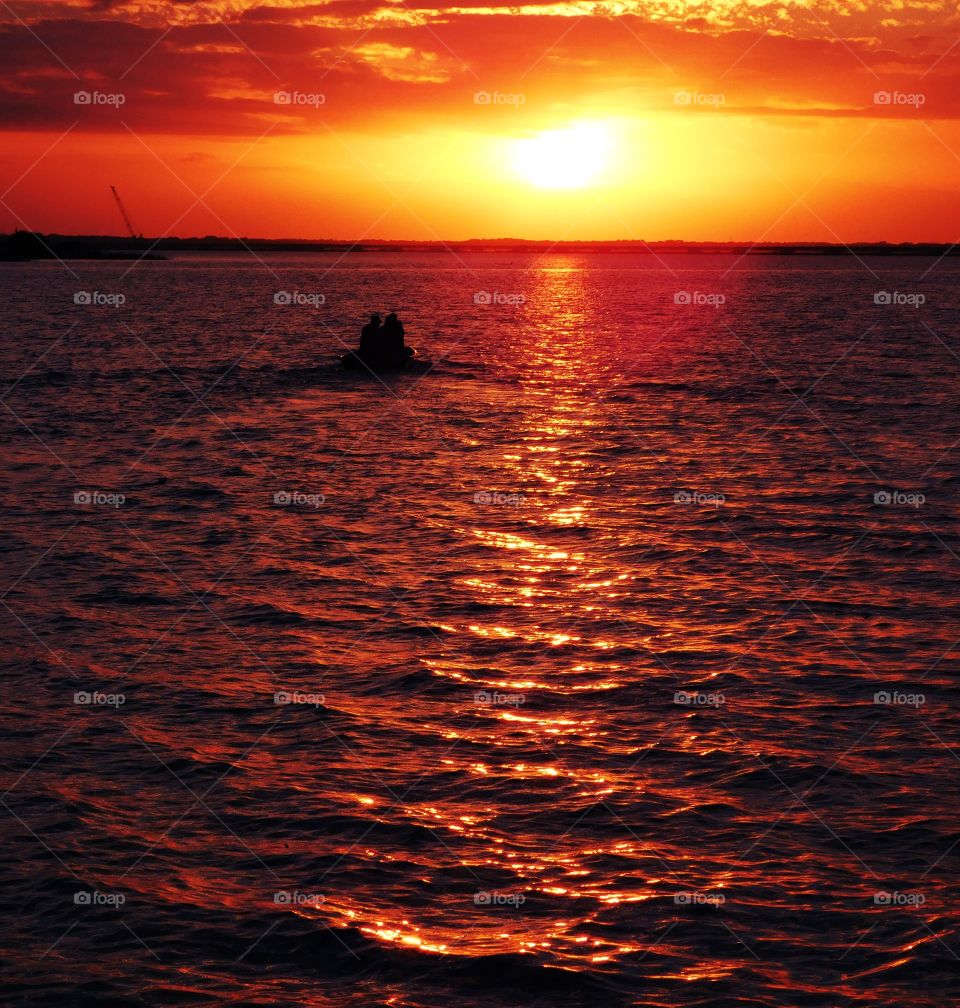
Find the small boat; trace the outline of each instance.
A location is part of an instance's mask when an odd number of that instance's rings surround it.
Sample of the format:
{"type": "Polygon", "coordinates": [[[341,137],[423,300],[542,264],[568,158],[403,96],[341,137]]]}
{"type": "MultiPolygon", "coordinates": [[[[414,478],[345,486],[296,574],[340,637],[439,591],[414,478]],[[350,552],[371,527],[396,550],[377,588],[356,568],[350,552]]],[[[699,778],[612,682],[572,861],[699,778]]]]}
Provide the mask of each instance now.
{"type": "Polygon", "coordinates": [[[396,355],[370,357],[362,356],[357,350],[343,355],[340,359],[342,366],[348,369],[375,373],[396,371],[406,369],[414,362],[418,363],[422,362],[414,348],[410,347],[404,347],[405,353],[396,355]]]}

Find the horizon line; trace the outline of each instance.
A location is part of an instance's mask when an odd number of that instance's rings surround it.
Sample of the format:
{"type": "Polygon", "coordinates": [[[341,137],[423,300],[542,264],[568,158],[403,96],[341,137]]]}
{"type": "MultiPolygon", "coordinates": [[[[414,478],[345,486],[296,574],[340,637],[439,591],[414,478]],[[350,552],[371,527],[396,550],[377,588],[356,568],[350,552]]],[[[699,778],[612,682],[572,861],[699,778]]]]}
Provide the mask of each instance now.
{"type": "Polygon", "coordinates": [[[128,247],[148,246],[152,248],[199,246],[211,249],[217,245],[243,250],[245,246],[261,245],[327,248],[410,247],[440,249],[467,246],[495,248],[584,249],[625,248],[631,251],[683,249],[806,251],[919,250],[960,251],[958,242],[917,240],[893,241],[887,239],[839,241],[794,240],[788,241],[742,240],[618,238],[562,239],[511,237],[429,238],[328,238],[201,235],[173,235],[159,236],[48,232],[16,229],[0,233],[0,241],[20,235],[35,235],[41,238],[102,243],[109,242],[128,247]]]}

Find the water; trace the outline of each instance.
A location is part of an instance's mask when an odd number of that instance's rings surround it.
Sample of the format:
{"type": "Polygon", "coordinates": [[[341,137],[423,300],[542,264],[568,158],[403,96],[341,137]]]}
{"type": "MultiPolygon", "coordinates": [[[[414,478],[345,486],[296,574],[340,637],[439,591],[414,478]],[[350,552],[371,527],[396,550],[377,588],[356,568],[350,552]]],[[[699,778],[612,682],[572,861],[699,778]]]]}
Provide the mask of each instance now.
{"type": "Polygon", "coordinates": [[[3,266],[3,530],[2,888],[7,1002],[85,1004],[826,1006],[953,1003],[958,996],[956,595],[958,462],[956,260],[878,260],[675,257],[378,254],[347,256],[185,258],[158,264],[28,264],[3,266]],[[375,380],[336,366],[368,310],[396,308],[432,370],[375,380]],[[74,305],[76,292],[125,295],[122,307],[74,305]],[[924,293],[926,304],[875,305],[874,292],[924,293]]]}

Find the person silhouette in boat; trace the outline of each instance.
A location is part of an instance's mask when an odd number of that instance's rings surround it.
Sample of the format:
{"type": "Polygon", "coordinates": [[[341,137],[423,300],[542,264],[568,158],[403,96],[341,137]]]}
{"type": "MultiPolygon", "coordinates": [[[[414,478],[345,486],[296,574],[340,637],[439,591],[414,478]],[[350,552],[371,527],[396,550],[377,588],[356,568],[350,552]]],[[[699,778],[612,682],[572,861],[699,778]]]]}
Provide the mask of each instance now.
{"type": "Polygon", "coordinates": [[[405,334],[403,325],[396,313],[392,312],[387,315],[382,328],[383,334],[383,343],[385,354],[392,359],[399,360],[412,356],[413,352],[411,348],[405,346],[404,339],[405,334]]]}
{"type": "Polygon", "coordinates": [[[360,338],[359,353],[362,357],[373,359],[383,355],[384,345],[384,331],[379,314],[372,314],[368,323],[362,327],[360,338]]]}

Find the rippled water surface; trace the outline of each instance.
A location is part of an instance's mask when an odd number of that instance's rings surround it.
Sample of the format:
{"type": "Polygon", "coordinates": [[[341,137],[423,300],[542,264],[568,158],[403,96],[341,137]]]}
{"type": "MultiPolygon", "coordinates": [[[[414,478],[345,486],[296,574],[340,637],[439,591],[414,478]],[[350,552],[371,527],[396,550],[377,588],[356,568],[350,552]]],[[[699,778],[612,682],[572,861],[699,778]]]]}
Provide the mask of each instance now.
{"type": "Polygon", "coordinates": [[[3,680],[0,742],[4,975],[9,1004],[640,1006],[954,1005],[959,997],[957,693],[960,443],[956,261],[672,257],[387,254],[178,260],[149,264],[9,264],[2,266],[3,680]],[[409,340],[435,367],[378,379],[338,367],[367,311],[400,309],[409,340]],[[875,304],[876,291],[924,293],[926,304],[875,304]],[[74,304],[79,292],[125,295],[123,306],[74,304]]]}

